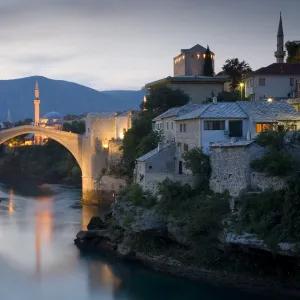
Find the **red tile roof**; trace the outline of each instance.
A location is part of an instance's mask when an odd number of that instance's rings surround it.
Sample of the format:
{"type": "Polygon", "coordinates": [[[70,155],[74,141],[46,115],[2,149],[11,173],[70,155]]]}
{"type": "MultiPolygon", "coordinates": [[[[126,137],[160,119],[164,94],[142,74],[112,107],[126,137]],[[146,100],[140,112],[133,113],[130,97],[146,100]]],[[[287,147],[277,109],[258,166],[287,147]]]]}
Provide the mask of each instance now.
{"type": "Polygon", "coordinates": [[[262,74],[263,75],[300,75],[300,64],[284,63],[274,63],[266,67],[261,68],[249,74],[250,75],[262,74]]]}

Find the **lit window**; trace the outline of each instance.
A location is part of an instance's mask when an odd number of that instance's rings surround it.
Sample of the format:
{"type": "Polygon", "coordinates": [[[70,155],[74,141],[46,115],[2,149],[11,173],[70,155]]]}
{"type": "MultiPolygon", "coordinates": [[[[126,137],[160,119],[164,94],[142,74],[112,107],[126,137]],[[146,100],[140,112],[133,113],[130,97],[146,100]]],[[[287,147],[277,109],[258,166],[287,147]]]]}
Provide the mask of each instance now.
{"type": "Polygon", "coordinates": [[[197,59],[200,59],[201,55],[200,53],[197,53],[197,59]]]}
{"type": "Polygon", "coordinates": [[[273,124],[271,123],[259,123],[257,124],[256,125],[256,132],[259,133],[265,131],[271,131],[273,127],[273,124]]]}
{"type": "Polygon", "coordinates": [[[204,121],[204,130],[225,130],[225,121],[204,121]]]}
{"type": "Polygon", "coordinates": [[[213,59],[213,55],[211,55],[211,59],[213,59]]]}
{"type": "Polygon", "coordinates": [[[203,54],[203,58],[207,57],[206,56],[206,54],[203,54]]]}

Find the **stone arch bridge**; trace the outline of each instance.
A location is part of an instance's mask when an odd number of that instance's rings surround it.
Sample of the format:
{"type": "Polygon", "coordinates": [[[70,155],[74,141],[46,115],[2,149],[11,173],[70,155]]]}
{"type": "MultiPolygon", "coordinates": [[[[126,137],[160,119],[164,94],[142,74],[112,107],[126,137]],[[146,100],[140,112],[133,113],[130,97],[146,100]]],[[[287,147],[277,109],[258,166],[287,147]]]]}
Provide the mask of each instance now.
{"type": "Polygon", "coordinates": [[[89,136],[76,134],[63,131],[55,130],[32,125],[24,125],[0,131],[0,145],[10,139],[20,135],[32,133],[48,137],[56,141],[62,145],[73,155],[82,171],[82,201],[91,202],[97,201],[98,187],[98,180],[102,170],[107,165],[108,151],[104,149],[102,149],[100,141],[93,137],[89,136]]]}

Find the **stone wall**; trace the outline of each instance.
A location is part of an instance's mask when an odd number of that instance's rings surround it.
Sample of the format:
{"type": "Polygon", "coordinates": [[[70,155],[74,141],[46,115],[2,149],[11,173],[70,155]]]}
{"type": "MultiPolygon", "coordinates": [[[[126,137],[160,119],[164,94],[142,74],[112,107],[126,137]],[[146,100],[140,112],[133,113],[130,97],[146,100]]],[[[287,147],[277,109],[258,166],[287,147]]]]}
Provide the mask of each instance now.
{"type": "Polygon", "coordinates": [[[252,172],[251,175],[251,186],[253,189],[257,189],[263,191],[268,190],[266,189],[278,190],[282,189],[286,187],[286,180],[285,182],[284,178],[278,177],[270,177],[263,173],[256,172],[252,172]]]}
{"type": "Polygon", "coordinates": [[[122,147],[123,141],[120,139],[113,139],[108,142],[108,149],[109,153],[108,154],[108,158],[109,164],[114,163],[112,164],[116,164],[120,162],[122,158],[122,152],[120,149],[121,145],[122,147]]]}
{"type": "Polygon", "coordinates": [[[250,165],[251,161],[260,157],[265,153],[265,149],[260,147],[254,143],[249,143],[248,145],[240,146],[234,146],[236,145],[228,146],[212,147],[210,158],[212,170],[210,181],[210,188],[214,191],[220,193],[224,192],[227,189],[232,196],[238,196],[241,191],[252,186],[251,179],[252,179],[251,174],[252,171],[250,165]]]}
{"type": "Polygon", "coordinates": [[[105,175],[103,176],[102,176],[98,184],[99,190],[104,191],[112,191],[116,194],[118,194],[122,188],[126,185],[126,180],[123,178],[114,178],[110,176],[105,175]]]}
{"type": "Polygon", "coordinates": [[[157,192],[157,184],[168,178],[173,181],[178,181],[182,183],[183,184],[188,184],[193,187],[195,186],[195,179],[192,175],[184,174],[180,174],[160,173],[146,173],[144,176],[143,180],[139,184],[142,186],[143,190],[146,190],[154,194],[157,192]]]}

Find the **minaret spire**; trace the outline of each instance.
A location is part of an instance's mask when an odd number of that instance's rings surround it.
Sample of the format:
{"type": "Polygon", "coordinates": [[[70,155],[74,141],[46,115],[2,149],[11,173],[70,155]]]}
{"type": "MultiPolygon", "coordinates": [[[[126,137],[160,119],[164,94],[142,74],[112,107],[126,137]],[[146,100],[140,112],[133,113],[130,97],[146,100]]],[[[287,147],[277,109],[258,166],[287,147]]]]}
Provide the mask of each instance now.
{"type": "Polygon", "coordinates": [[[285,52],[284,49],[284,37],[282,21],[281,11],[280,13],[280,17],[278,29],[277,38],[277,50],[274,54],[276,58],[276,62],[279,63],[284,63],[285,52]]]}

